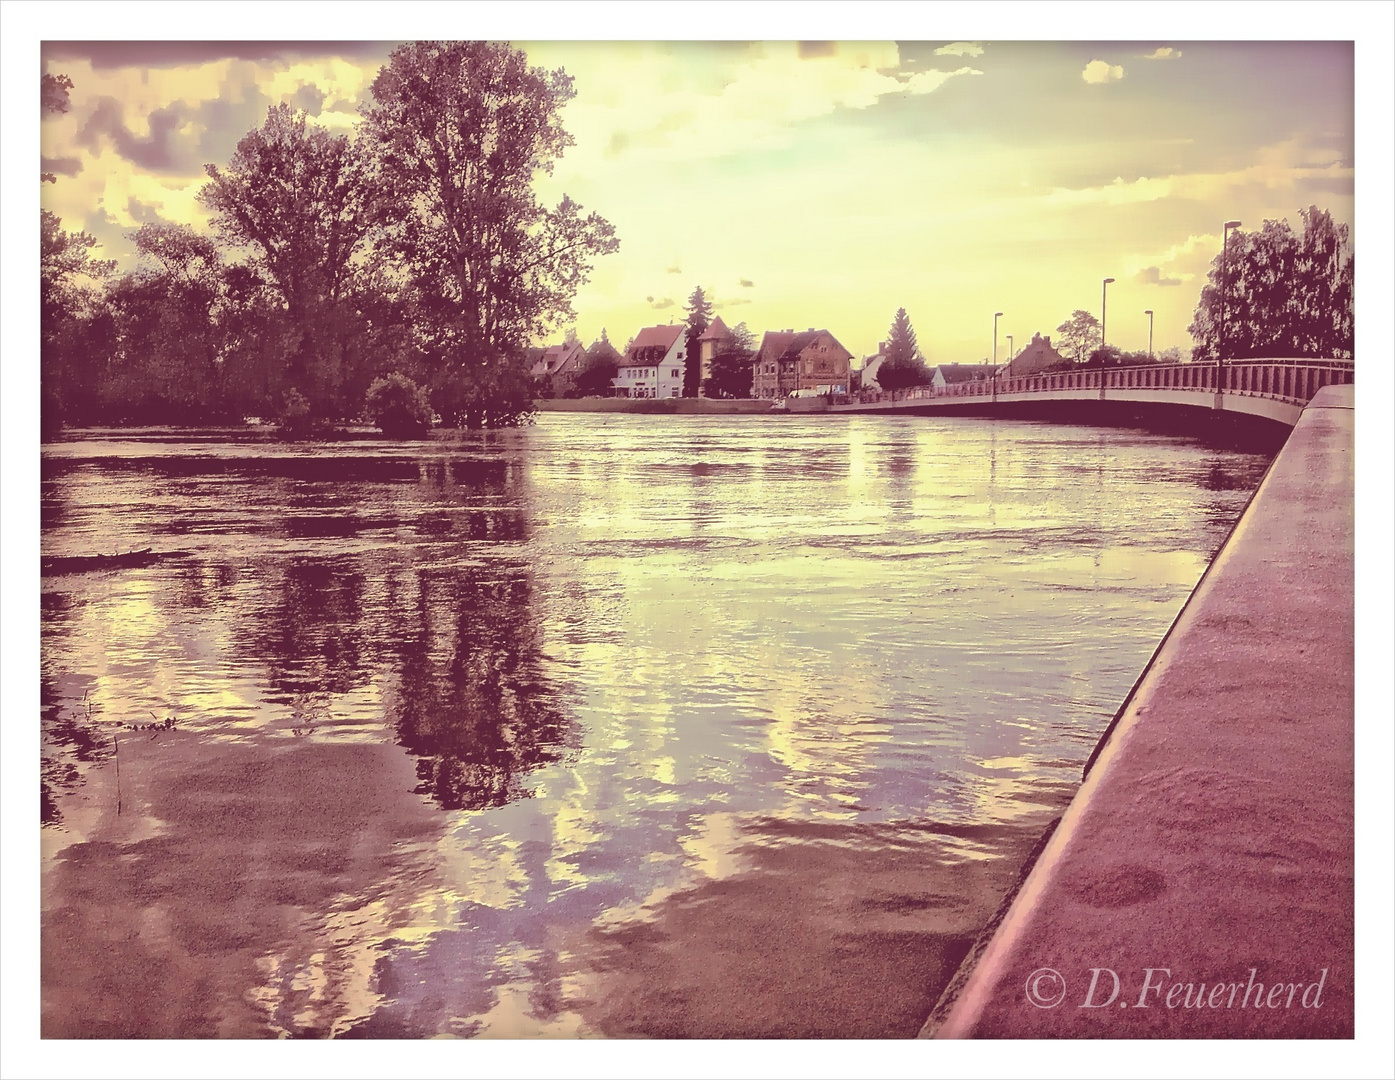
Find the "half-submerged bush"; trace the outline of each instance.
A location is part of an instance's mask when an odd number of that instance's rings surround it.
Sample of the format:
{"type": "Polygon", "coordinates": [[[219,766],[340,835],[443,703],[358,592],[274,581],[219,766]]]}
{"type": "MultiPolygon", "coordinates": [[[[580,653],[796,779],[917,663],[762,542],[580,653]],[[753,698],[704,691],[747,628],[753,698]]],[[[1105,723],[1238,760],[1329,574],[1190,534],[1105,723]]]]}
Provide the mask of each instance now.
{"type": "Polygon", "coordinates": [[[284,439],[294,441],[309,439],[325,438],[332,433],[329,423],[323,419],[312,416],[310,401],[297,388],[290,388],[285,392],[278,418],[278,435],[284,439]]]}
{"type": "Polygon", "coordinates": [[[369,419],[389,438],[417,438],[430,430],[433,415],[430,401],[425,391],[411,379],[396,371],[374,381],[368,389],[366,397],[366,412],[369,419]]]}

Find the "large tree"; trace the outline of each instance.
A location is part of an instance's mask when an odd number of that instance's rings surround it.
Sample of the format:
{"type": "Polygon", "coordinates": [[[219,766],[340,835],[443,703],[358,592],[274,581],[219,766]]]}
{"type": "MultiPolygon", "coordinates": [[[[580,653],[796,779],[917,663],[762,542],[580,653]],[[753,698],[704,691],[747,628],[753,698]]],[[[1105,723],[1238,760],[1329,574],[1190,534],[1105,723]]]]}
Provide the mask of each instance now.
{"type": "Polygon", "coordinates": [[[148,223],[132,235],[139,255],[138,269],[115,282],[105,295],[115,332],[102,389],[108,407],[123,419],[161,423],[209,420],[223,411],[220,312],[223,291],[221,255],[213,241],[186,226],[148,223]]]}
{"type": "Polygon", "coordinates": [[[704,386],[706,396],[716,398],[749,398],[753,378],[752,362],[756,351],[754,337],[744,321],[732,328],[729,339],[722,343],[722,349],[713,356],[711,375],[704,386]]]}
{"type": "Polygon", "coordinates": [[[1266,220],[1259,231],[1231,233],[1227,252],[1215,258],[1189,329],[1195,342],[1192,352],[1193,360],[1214,361],[1220,353],[1226,358],[1271,357],[1312,357],[1351,359],[1354,345],[1353,297],[1354,260],[1347,226],[1333,222],[1330,213],[1313,206],[1300,212],[1304,231],[1296,235],[1286,220],[1266,220]]]}
{"type": "Polygon", "coordinates": [[[686,312],[686,331],[683,397],[697,397],[701,378],[700,338],[710,325],[713,312],[713,304],[706,296],[702,287],[697,286],[689,297],[686,312]]]}
{"type": "Polygon", "coordinates": [[[1058,352],[1078,363],[1085,363],[1101,344],[1101,334],[1102,330],[1099,320],[1086,310],[1076,309],[1069,318],[1056,328],[1058,352]]]}
{"type": "Polygon", "coordinates": [[[892,390],[931,383],[931,374],[919,351],[915,334],[905,308],[898,308],[890,327],[885,358],[876,371],[876,382],[884,389],[892,390]]]}
{"type": "Polygon", "coordinates": [[[543,205],[533,187],[536,176],[551,173],[555,161],[573,141],[561,124],[561,109],[575,94],[566,72],[529,66],[524,53],[503,43],[462,42],[416,42],[396,48],[372,85],[375,104],[365,111],[364,137],[373,144],[381,186],[392,197],[382,205],[388,248],[400,261],[410,288],[410,316],[420,351],[428,360],[433,402],[447,423],[494,426],[519,422],[533,407],[522,353],[529,342],[572,319],[571,299],[587,279],[594,259],[619,247],[611,224],[564,196],[554,208],[543,205]]]}
{"type": "Polygon", "coordinates": [[[92,326],[101,317],[95,286],[113,273],[115,262],[91,258],[98,241],[85,231],[64,231],[60,217],[47,210],[41,210],[40,255],[40,358],[42,393],[41,427],[46,434],[57,430],[70,415],[78,398],[91,398],[95,384],[97,356],[88,339],[92,326]]]}
{"type": "Polygon", "coordinates": [[[284,317],[278,319],[274,309],[263,312],[280,325],[263,337],[272,381],[305,394],[317,416],[337,415],[357,408],[363,400],[346,401],[346,352],[351,353],[363,329],[351,299],[355,275],[363,269],[369,246],[377,190],[371,164],[354,141],[310,124],[306,115],[283,103],[269,108],[265,123],[242,138],[226,169],[205,165],[209,180],[199,193],[199,201],[211,210],[215,232],[230,247],[245,254],[245,263],[273,293],[284,317]]]}

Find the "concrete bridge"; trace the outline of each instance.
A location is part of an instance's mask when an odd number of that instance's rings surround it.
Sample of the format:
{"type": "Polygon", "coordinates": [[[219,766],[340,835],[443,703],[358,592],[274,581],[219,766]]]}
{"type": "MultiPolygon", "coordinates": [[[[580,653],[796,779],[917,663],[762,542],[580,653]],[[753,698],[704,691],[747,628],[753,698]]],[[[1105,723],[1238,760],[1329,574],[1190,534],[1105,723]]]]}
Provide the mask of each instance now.
{"type": "Polygon", "coordinates": [[[899,391],[863,394],[855,403],[830,406],[831,413],[942,415],[971,415],[1078,418],[1087,421],[1094,416],[1142,411],[1227,413],[1276,423],[1288,428],[1295,426],[1306,404],[1325,386],[1352,384],[1355,370],[1351,361],[1295,359],[1248,359],[1227,361],[1220,371],[1210,362],[1079,370],[975,381],[940,388],[920,387],[899,391]]]}

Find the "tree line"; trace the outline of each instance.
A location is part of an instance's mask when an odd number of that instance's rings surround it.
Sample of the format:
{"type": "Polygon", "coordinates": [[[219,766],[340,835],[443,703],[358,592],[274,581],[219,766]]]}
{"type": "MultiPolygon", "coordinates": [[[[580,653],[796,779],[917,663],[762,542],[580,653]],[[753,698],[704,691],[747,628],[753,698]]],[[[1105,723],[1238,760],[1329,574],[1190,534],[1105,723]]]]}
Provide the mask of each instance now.
{"type": "MultiPolygon", "coordinates": [[[[613,225],[564,196],[556,206],[543,205],[532,187],[535,174],[547,174],[573,140],[561,125],[560,110],[576,93],[566,72],[528,66],[525,54],[502,43],[418,41],[395,49],[372,84],[372,97],[353,136],[332,135],[286,104],[271,107],[263,126],[246,134],[225,166],[210,164],[198,200],[210,213],[212,235],[174,224],[146,224],[133,234],[138,265],[119,277],[112,263],[92,258],[95,239],[41,210],[41,349],[44,426],[105,422],[199,423],[261,415],[304,430],[364,415],[373,385],[386,379],[454,427],[516,425],[532,412],[532,391],[523,353],[531,341],[574,319],[571,301],[597,258],[618,249],[613,225]]],[[[66,112],[68,79],[44,76],[45,111],[66,112]]]]}

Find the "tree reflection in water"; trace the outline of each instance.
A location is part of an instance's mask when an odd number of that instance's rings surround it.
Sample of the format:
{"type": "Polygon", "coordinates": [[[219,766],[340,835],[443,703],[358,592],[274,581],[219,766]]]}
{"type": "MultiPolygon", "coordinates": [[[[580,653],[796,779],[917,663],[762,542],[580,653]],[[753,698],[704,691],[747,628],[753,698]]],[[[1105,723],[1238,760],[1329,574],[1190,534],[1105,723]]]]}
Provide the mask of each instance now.
{"type": "Polygon", "coordinates": [[[387,710],[402,746],[417,757],[418,793],[429,795],[445,809],[479,809],[498,806],[524,795],[521,776],[541,765],[557,760],[568,731],[568,722],[553,704],[550,689],[540,673],[541,652],[537,625],[530,609],[532,583],[526,567],[498,565],[416,571],[416,589],[410,617],[399,640],[400,670],[397,691],[387,710]]]}

